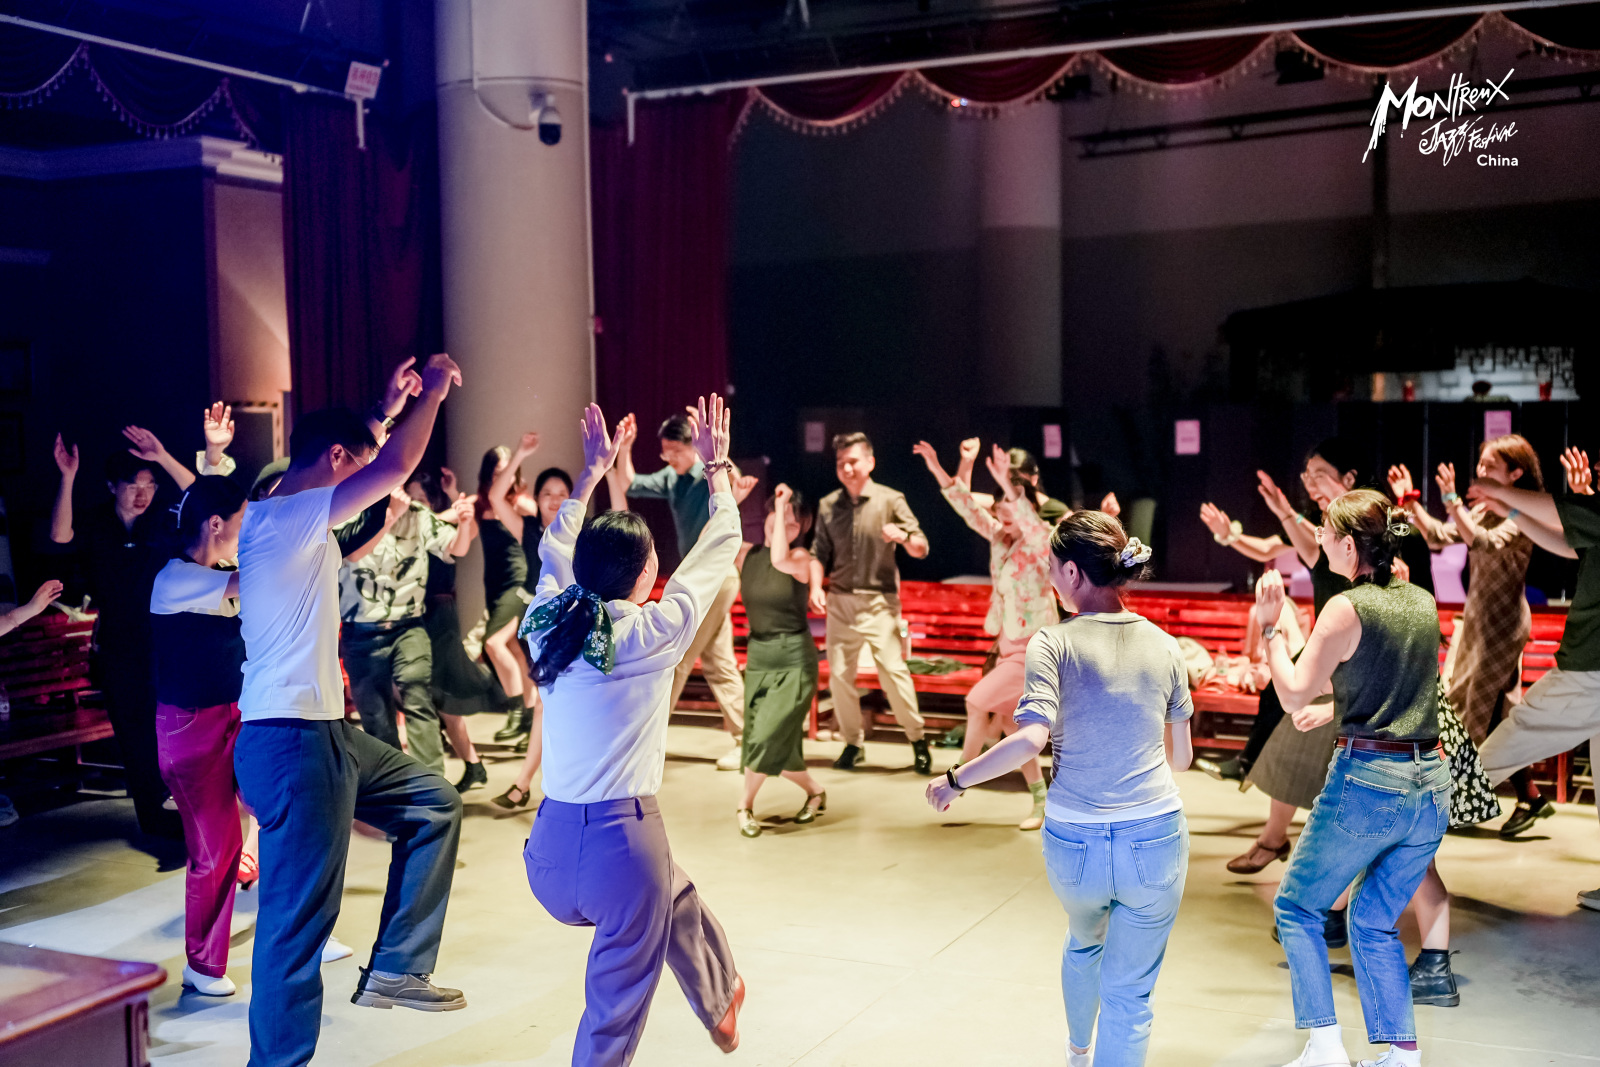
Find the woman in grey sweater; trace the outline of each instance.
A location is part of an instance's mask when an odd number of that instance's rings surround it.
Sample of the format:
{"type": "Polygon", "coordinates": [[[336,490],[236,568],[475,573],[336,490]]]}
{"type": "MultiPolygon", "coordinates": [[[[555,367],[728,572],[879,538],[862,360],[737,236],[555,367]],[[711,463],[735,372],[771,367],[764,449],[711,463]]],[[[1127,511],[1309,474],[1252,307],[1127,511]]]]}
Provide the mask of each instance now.
{"type": "Polygon", "coordinates": [[[1144,1063],[1153,1016],[1149,1002],[1183,892],[1188,854],[1187,829],[1173,772],[1187,769],[1192,757],[1188,723],[1193,713],[1183,660],[1175,639],[1123,605],[1120,587],[1143,572],[1151,552],[1103,512],[1083,511],[1062,520],[1051,537],[1051,582],[1072,617],[1036,632],[1026,649],[1025,692],[1016,712],[1017,731],[977,758],[931,783],[926,794],[934,810],[943,811],[968,787],[1009,772],[1053,744],[1054,777],[1045,802],[1044,850],[1048,879],[1069,916],[1070,936],[1064,951],[1062,978],[1068,1023],[1068,1061],[1071,1067],[1088,1067],[1097,1013],[1100,1021],[1094,1067],[1138,1067],[1144,1063]]]}

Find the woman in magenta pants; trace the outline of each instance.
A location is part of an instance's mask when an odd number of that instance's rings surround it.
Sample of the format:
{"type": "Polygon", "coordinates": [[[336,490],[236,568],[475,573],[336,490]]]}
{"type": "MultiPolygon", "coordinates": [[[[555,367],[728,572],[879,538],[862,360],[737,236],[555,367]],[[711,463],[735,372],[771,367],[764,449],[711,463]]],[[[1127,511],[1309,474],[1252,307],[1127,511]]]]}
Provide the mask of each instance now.
{"type": "Polygon", "coordinates": [[[218,569],[219,564],[236,556],[246,497],[244,489],[225,477],[203,475],[189,488],[178,509],[178,531],[182,552],[167,563],[155,579],[150,605],[157,694],[157,737],[160,771],[179,809],[189,856],[186,879],[186,961],[182,984],[204,995],[227,996],[236,990],[226,971],[234,893],[243,843],[232,753],[240,726],[239,699],[245,650],[238,623],[238,571],[218,569]]]}

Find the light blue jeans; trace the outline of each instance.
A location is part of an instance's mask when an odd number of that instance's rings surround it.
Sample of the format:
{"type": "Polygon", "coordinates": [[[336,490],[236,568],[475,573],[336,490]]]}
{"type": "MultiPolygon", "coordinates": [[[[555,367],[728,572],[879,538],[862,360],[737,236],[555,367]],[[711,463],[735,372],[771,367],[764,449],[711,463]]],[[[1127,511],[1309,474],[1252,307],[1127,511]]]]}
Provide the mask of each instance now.
{"type": "Polygon", "coordinates": [[[1335,1024],[1336,1020],[1324,927],[1327,912],[1346,887],[1351,887],[1348,915],[1351,955],[1370,1043],[1416,1041],[1407,961],[1396,929],[1398,918],[1419,885],[1449,823],[1451,784],[1448,765],[1436,754],[1410,756],[1341,749],[1336,750],[1323,791],[1315,801],[1275,899],[1276,922],[1289,966],[1297,1029],[1335,1024]]]}
{"type": "Polygon", "coordinates": [[[1098,1013],[1101,1019],[1094,1057],[1094,1067],[1137,1067],[1144,1064],[1153,1016],[1149,1003],[1184,890],[1188,855],[1187,825],[1181,810],[1143,820],[1119,823],[1077,824],[1047,820],[1042,834],[1048,881],[1069,915],[1069,937],[1063,951],[1062,984],[1071,1043],[1080,1049],[1090,1046],[1098,1013]]]}

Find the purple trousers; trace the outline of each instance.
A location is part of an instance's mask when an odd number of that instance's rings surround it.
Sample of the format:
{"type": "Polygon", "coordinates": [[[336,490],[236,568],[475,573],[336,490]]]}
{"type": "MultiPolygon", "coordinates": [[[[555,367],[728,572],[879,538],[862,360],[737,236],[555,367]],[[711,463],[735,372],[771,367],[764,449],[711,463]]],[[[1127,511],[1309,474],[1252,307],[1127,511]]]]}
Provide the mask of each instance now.
{"type": "Polygon", "coordinates": [[[586,1003],[572,1059],[575,1067],[622,1067],[633,1059],[664,964],[670,966],[696,1015],[709,1030],[722,1020],[732,1002],[736,972],[727,937],[682,869],[675,864],[654,796],[579,805],[544,799],[524,851],[529,881],[535,896],[554,918],[568,925],[595,927],[586,973],[586,1003]]]}
{"type": "Polygon", "coordinates": [[[243,841],[232,757],[241,722],[237,704],[185,709],[158,702],[156,713],[156,731],[160,773],[177,805],[189,858],[186,874],[185,936],[188,965],[207,977],[222,977],[226,972],[235,889],[243,841]]]}

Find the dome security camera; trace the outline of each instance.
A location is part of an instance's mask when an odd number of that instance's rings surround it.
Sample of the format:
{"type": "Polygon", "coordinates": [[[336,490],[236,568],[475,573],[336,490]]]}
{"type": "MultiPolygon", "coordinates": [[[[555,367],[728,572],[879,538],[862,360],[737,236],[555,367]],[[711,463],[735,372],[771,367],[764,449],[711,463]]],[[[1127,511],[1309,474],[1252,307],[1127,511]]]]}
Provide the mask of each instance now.
{"type": "Polygon", "coordinates": [[[537,130],[540,141],[545,145],[554,146],[560,142],[562,131],[562,119],[554,103],[553,93],[538,93],[532,99],[531,118],[537,130]]]}

